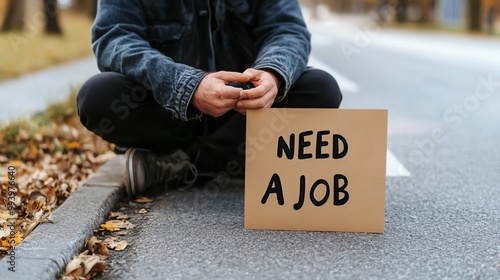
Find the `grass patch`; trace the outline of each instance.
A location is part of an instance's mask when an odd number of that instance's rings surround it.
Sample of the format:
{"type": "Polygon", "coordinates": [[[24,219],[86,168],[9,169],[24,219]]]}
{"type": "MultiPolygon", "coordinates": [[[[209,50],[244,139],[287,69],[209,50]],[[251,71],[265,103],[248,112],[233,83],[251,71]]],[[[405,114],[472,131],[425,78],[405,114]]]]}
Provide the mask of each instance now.
{"type": "Polygon", "coordinates": [[[91,47],[91,32],[92,20],[82,14],[66,11],[60,12],[60,22],[63,32],[63,36],[47,35],[43,31],[44,26],[36,23],[36,17],[26,16],[27,22],[24,32],[18,32],[0,33],[0,75],[0,80],[11,78],[30,72],[68,61],[89,56],[92,54],[91,47]]]}
{"type": "Polygon", "coordinates": [[[8,122],[4,127],[0,128],[0,153],[11,160],[29,158],[28,154],[30,153],[29,147],[38,144],[40,144],[45,153],[52,153],[62,150],[57,143],[53,145],[49,145],[47,150],[46,144],[51,142],[59,136],[59,130],[61,125],[82,128],[77,121],[76,99],[76,93],[73,91],[68,99],[61,103],[50,104],[45,112],[34,115],[30,120],[22,119],[8,122]]]}

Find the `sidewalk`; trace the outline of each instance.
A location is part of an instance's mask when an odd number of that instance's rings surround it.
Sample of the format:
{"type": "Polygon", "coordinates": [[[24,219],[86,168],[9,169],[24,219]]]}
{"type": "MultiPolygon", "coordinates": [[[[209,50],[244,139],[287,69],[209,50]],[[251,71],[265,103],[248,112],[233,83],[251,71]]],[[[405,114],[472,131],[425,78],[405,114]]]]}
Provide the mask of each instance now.
{"type": "Polygon", "coordinates": [[[30,116],[30,115],[43,110],[50,104],[56,102],[65,100],[70,93],[72,89],[75,89],[93,75],[99,73],[95,59],[96,58],[90,57],[85,59],[74,61],[37,72],[28,74],[14,79],[0,82],[0,124],[13,119],[30,116]]]}

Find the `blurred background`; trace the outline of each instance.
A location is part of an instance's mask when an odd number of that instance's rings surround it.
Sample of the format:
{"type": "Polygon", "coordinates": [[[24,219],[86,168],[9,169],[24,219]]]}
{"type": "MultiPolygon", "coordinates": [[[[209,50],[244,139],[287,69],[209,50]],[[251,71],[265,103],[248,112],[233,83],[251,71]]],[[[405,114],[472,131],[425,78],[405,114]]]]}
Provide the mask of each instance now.
{"type": "MultiPolygon", "coordinates": [[[[97,0],[0,0],[0,21],[1,25],[0,42],[0,79],[11,78],[33,70],[44,68],[53,64],[91,54],[89,44],[91,23],[96,14],[97,0]]],[[[384,24],[385,27],[393,27],[416,28],[429,31],[471,32],[498,36],[500,32],[500,0],[300,0],[306,17],[312,20],[336,20],[336,15],[353,16],[365,16],[384,24]]]]}
{"type": "Polygon", "coordinates": [[[0,35],[0,80],[15,77],[35,70],[42,69],[55,64],[90,55],[90,28],[96,12],[97,0],[68,0],[64,1],[48,0],[0,0],[0,21],[2,25],[0,35]]]}
{"type": "Polygon", "coordinates": [[[498,33],[498,29],[500,22],[499,12],[500,6],[500,0],[301,0],[302,5],[309,11],[312,18],[323,18],[330,12],[342,14],[363,14],[376,13],[378,17],[381,21],[389,21],[401,24],[406,24],[413,23],[428,27],[438,28],[461,31],[485,32],[491,34],[498,33]],[[392,10],[394,17],[389,16],[392,10]]]}
{"type": "MultiPolygon", "coordinates": [[[[90,54],[90,27],[96,14],[97,0],[0,0],[0,21],[1,25],[0,42],[0,79],[11,78],[35,70],[75,58],[79,58],[90,54]]],[[[500,0],[300,0],[306,18],[310,20],[336,20],[338,15],[357,17],[369,17],[387,27],[398,27],[418,29],[429,31],[472,32],[478,34],[496,36],[500,35],[500,0]]]]}

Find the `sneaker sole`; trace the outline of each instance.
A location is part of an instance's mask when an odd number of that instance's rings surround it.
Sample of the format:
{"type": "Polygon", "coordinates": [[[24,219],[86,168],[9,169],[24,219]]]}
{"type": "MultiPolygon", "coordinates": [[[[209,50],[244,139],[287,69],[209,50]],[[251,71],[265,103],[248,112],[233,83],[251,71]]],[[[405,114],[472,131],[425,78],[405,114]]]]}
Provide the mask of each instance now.
{"type": "Polygon", "coordinates": [[[137,149],[133,149],[128,149],[125,154],[125,174],[124,183],[126,190],[127,194],[130,196],[134,196],[137,194],[137,190],[133,169],[133,158],[137,149]]]}

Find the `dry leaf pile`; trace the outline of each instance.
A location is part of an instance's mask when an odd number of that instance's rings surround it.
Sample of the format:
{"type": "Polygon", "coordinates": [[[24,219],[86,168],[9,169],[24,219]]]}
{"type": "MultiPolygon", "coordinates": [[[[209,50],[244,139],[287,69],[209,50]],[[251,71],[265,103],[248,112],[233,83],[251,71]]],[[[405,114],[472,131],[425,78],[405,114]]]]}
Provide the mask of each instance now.
{"type": "Polygon", "coordinates": [[[126,249],[128,245],[127,241],[121,240],[117,235],[122,236],[128,234],[127,230],[134,228],[134,225],[127,220],[131,217],[122,212],[110,212],[108,216],[108,221],[100,225],[100,229],[99,231],[108,233],[104,240],[100,240],[95,236],[93,236],[86,242],[85,251],[71,260],[67,265],[63,276],[60,277],[59,280],[69,280],[90,279],[98,273],[103,272],[106,267],[106,260],[109,258],[110,254],[109,250],[121,251],[126,249]]]}
{"type": "MultiPolygon", "coordinates": [[[[76,117],[74,107],[67,103],[52,107],[52,111],[28,121],[19,121],[8,124],[0,129],[0,256],[19,244],[37,225],[45,221],[50,221],[51,213],[60,205],[77,189],[78,185],[96,170],[103,163],[114,156],[110,145],[84,128],[76,117]]],[[[87,263],[93,263],[95,259],[89,259],[87,263]]]]}

